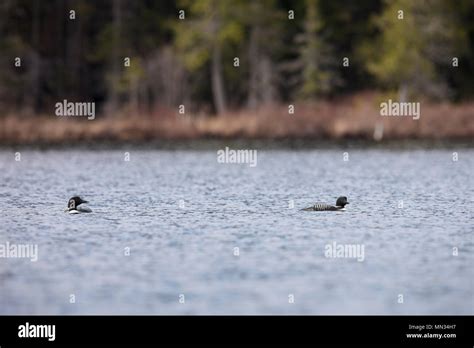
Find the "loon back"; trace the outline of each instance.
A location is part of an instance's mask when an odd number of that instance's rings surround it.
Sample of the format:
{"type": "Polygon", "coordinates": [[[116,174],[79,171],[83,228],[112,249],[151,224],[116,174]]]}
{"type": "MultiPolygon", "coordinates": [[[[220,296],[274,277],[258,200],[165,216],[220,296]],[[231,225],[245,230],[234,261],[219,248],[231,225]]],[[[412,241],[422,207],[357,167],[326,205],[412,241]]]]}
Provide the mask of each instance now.
{"type": "Polygon", "coordinates": [[[302,209],[302,210],[307,211],[333,211],[344,210],[345,205],[349,204],[348,200],[347,202],[347,197],[343,196],[342,196],[337,199],[336,204],[335,206],[323,203],[317,203],[314,205],[310,207],[302,209]]]}
{"type": "Polygon", "coordinates": [[[340,207],[334,206],[328,204],[320,203],[316,203],[315,205],[307,208],[302,209],[302,210],[307,211],[331,211],[340,210],[344,209],[344,207],[340,207]]]}

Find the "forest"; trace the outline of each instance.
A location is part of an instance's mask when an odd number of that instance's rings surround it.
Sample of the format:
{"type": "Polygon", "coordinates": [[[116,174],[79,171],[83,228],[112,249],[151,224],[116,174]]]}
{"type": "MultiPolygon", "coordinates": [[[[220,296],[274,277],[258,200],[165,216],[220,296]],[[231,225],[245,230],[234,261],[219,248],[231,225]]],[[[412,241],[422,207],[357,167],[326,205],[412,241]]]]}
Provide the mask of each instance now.
{"type": "Polygon", "coordinates": [[[0,5],[0,124],[0,142],[61,141],[67,138],[134,140],[162,137],[177,138],[210,137],[371,137],[377,122],[378,105],[384,99],[422,102],[420,121],[384,119],[386,135],[396,137],[469,137],[474,135],[473,115],[474,75],[474,0],[422,0],[334,0],[178,0],[174,1],[132,0],[3,0],[0,5]],[[64,100],[95,103],[96,119],[88,124],[86,120],[59,120],[54,113],[55,104],[64,100]]]}

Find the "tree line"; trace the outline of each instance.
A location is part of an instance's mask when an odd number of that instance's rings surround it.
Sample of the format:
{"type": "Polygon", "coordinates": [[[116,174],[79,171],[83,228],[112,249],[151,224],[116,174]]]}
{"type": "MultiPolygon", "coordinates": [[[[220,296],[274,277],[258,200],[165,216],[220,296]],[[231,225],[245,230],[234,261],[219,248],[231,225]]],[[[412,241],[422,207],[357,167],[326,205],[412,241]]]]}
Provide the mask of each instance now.
{"type": "Polygon", "coordinates": [[[164,107],[174,108],[185,104],[188,110],[207,113],[223,113],[230,109],[253,108],[266,104],[334,97],[364,90],[380,90],[395,94],[404,100],[422,97],[440,100],[456,101],[473,97],[474,59],[474,2],[470,0],[357,0],[187,0],[165,1],[143,0],[136,1],[118,0],[91,1],[87,0],[4,0],[0,5],[0,103],[4,115],[8,110],[34,113],[51,112],[55,103],[62,100],[95,101],[101,110],[111,114],[123,108],[136,112],[149,112],[164,107]]]}

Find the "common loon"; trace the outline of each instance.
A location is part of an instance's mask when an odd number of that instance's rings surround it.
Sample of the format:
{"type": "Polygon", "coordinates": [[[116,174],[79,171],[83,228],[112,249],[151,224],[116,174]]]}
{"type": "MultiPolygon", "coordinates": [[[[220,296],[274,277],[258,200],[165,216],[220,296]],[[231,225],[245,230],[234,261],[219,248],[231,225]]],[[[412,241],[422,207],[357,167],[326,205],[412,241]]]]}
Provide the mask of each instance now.
{"type": "Polygon", "coordinates": [[[317,203],[314,205],[310,207],[302,209],[302,210],[307,211],[331,211],[344,210],[345,205],[349,204],[348,200],[347,202],[347,197],[343,196],[342,196],[337,199],[336,204],[337,205],[333,206],[328,204],[321,203],[317,203]]]}
{"type": "Polygon", "coordinates": [[[82,205],[84,203],[88,203],[88,202],[77,196],[73,196],[75,197],[70,198],[68,202],[68,207],[65,211],[71,213],[69,214],[88,213],[92,212],[92,210],[86,206],[82,205]]]}

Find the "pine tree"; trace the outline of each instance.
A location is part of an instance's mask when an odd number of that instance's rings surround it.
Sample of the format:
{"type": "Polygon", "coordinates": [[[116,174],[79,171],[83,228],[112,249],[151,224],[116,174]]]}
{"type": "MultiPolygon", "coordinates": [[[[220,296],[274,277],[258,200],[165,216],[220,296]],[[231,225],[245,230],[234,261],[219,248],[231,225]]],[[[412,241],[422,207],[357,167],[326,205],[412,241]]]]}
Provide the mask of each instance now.
{"type": "Polygon", "coordinates": [[[278,86],[280,82],[280,75],[277,63],[277,60],[283,48],[281,37],[282,35],[282,24],[285,18],[282,11],[276,6],[276,0],[257,1],[247,2],[245,12],[246,15],[244,19],[249,32],[247,49],[248,69],[248,84],[247,107],[254,108],[263,103],[269,103],[275,101],[278,97],[278,86]]]}
{"type": "Polygon", "coordinates": [[[446,2],[442,0],[413,1],[409,0],[396,0],[387,2],[381,15],[375,18],[375,24],[380,31],[380,35],[376,42],[369,43],[361,50],[366,58],[367,69],[384,86],[398,89],[400,102],[406,100],[410,95],[422,93],[437,97],[445,97],[448,92],[447,83],[438,75],[437,64],[449,64],[456,43],[462,39],[450,13],[446,12],[446,2]]]}
{"type": "Polygon", "coordinates": [[[177,21],[175,35],[176,45],[181,52],[186,66],[193,72],[206,68],[207,64],[210,64],[210,75],[213,101],[216,112],[221,114],[227,110],[227,100],[224,75],[224,64],[232,64],[230,59],[226,59],[228,63],[224,63],[224,59],[229,57],[224,55],[230,46],[241,43],[244,35],[242,21],[238,14],[244,14],[239,10],[246,1],[235,1],[231,3],[217,0],[198,0],[194,1],[182,1],[182,6],[185,10],[186,16],[184,20],[177,21]]]}
{"type": "Polygon", "coordinates": [[[297,37],[297,41],[300,45],[300,54],[299,63],[301,70],[301,84],[297,95],[303,98],[314,98],[332,91],[334,87],[338,85],[339,81],[336,67],[337,62],[333,55],[333,51],[330,45],[324,38],[324,24],[319,12],[319,3],[315,0],[305,0],[306,10],[306,17],[304,23],[304,31],[301,35],[297,37]]]}

